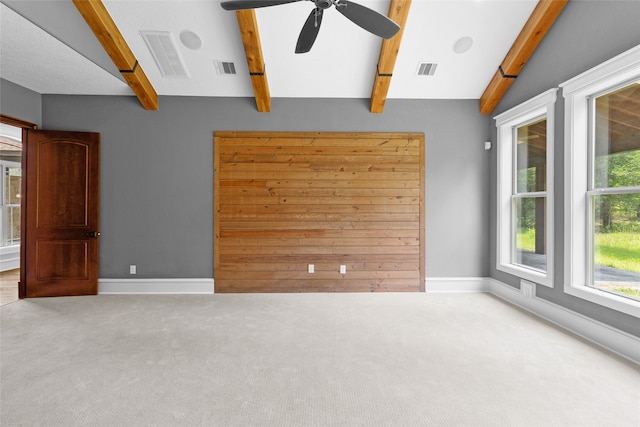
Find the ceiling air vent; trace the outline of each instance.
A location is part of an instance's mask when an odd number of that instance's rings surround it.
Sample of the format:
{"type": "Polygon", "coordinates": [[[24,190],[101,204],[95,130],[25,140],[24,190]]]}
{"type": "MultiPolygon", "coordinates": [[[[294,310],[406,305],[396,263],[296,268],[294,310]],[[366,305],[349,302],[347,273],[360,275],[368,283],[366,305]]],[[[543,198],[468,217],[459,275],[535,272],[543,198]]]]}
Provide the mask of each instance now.
{"type": "Polygon", "coordinates": [[[140,33],[151,53],[160,71],[162,76],[166,77],[183,78],[189,78],[189,75],[178,50],[177,50],[175,41],[171,33],[163,31],[141,31],[140,33]]]}
{"type": "Polygon", "coordinates": [[[214,64],[218,75],[236,75],[236,68],[234,63],[229,61],[222,61],[214,60],[214,64]]]}
{"type": "Polygon", "coordinates": [[[438,64],[434,63],[420,63],[418,68],[417,75],[422,76],[433,76],[435,73],[438,64]]]}

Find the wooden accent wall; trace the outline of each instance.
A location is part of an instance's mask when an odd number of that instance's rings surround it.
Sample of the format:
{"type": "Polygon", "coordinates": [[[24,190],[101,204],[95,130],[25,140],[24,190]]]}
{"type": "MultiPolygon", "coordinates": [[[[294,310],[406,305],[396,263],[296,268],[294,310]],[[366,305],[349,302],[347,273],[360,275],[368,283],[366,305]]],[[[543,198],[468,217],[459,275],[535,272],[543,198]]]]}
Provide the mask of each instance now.
{"type": "Polygon", "coordinates": [[[275,133],[215,132],[214,137],[215,166],[214,191],[214,276],[215,292],[423,291],[425,274],[424,135],[410,133],[275,133]],[[308,264],[314,264],[316,273],[308,274],[308,264]],[[346,274],[340,274],[340,265],[346,265],[346,274]]]}

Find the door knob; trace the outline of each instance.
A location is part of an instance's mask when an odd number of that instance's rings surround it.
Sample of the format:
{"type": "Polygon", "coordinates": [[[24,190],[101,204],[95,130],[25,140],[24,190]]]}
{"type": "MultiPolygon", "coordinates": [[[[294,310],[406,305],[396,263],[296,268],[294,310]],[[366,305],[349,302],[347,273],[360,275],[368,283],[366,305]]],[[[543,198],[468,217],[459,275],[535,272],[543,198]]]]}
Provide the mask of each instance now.
{"type": "Polygon", "coordinates": [[[96,231],[93,231],[85,233],[86,236],[91,237],[96,237],[100,236],[101,233],[96,231]]]}

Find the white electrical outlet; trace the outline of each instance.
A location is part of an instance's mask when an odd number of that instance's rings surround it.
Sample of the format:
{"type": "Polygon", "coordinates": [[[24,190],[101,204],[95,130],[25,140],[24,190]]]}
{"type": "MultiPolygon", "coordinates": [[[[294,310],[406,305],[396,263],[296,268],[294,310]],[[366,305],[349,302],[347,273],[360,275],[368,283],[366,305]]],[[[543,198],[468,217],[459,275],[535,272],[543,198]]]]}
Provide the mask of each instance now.
{"type": "Polygon", "coordinates": [[[312,274],[316,271],[315,270],[314,264],[308,264],[308,273],[312,274]]]}
{"type": "Polygon", "coordinates": [[[535,285],[532,283],[527,281],[521,280],[521,285],[520,287],[522,295],[527,298],[533,298],[535,291],[535,285]]]}
{"type": "Polygon", "coordinates": [[[130,265],[130,275],[134,275],[137,274],[137,269],[136,265],[130,265]]]}
{"type": "Polygon", "coordinates": [[[346,265],[340,265],[340,271],[339,269],[340,274],[346,274],[346,265]]]}

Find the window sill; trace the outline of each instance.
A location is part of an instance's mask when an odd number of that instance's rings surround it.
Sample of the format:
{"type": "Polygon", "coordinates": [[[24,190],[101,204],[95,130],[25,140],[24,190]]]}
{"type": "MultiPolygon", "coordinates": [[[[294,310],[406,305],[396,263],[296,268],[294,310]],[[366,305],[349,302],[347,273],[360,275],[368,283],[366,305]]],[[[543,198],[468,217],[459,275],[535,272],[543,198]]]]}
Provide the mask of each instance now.
{"type": "Polygon", "coordinates": [[[551,275],[548,271],[546,273],[513,264],[500,264],[500,263],[496,266],[497,270],[498,270],[541,285],[552,288],[553,286],[551,275]]]}
{"type": "Polygon", "coordinates": [[[613,294],[585,286],[571,286],[567,285],[565,288],[565,293],[617,311],[639,318],[640,318],[640,301],[638,301],[613,294]]]}

